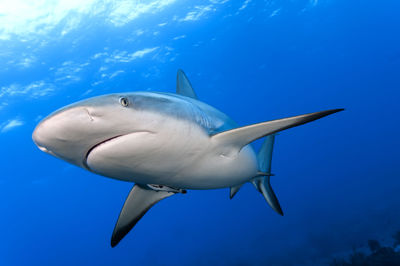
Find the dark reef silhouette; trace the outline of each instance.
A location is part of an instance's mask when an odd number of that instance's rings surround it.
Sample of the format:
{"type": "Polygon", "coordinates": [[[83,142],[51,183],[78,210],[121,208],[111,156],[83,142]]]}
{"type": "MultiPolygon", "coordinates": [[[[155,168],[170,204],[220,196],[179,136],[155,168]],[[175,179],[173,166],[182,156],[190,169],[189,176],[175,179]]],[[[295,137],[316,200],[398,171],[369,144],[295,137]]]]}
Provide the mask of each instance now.
{"type": "Polygon", "coordinates": [[[383,246],[376,240],[368,240],[368,246],[371,254],[366,254],[360,251],[354,249],[352,254],[346,259],[340,259],[336,258],[330,265],[335,266],[350,266],[354,265],[359,266],[393,266],[400,266],[400,230],[397,233],[393,235],[394,242],[392,246],[383,246]]]}

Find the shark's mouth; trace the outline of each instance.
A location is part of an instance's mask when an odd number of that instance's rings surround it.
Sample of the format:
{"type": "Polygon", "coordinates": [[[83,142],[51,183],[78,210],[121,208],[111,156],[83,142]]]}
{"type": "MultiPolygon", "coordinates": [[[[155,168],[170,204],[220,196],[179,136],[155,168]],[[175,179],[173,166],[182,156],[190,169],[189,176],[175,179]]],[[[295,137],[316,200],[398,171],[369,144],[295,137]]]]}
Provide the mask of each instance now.
{"type": "Polygon", "coordinates": [[[83,164],[87,170],[91,171],[91,170],[87,163],[88,158],[91,152],[96,148],[102,145],[118,138],[124,136],[124,134],[120,134],[122,135],[117,135],[104,140],[91,147],[87,152],[85,158],[84,156],[83,164]]]}
{"type": "Polygon", "coordinates": [[[100,142],[91,147],[87,152],[85,158],[84,156],[83,164],[86,169],[90,171],[92,171],[92,170],[89,166],[87,161],[92,151],[103,145],[104,145],[110,142],[123,137],[129,135],[137,133],[146,133],[155,134],[155,132],[146,130],[142,130],[144,131],[139,131],[131,132],[127,134],[122,134],[111,137],[100,142]]]}

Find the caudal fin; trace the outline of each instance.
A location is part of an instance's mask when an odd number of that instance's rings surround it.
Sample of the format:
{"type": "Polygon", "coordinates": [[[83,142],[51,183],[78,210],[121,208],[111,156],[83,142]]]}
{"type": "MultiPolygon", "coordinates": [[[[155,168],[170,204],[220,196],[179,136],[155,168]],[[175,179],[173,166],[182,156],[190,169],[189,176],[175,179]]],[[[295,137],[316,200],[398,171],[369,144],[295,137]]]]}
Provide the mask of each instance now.
{"type": "Polygon", "coordinates": [[[267,136],[258,154],[258,159],[259,165],[260,175],[254,178],[252,182],[255,187],[264,197],[267,202],[274,211],[283,216],[283,212],[275,193],[274,192],[270,183],[270,178],[273,174],[271,172],[271,167],[273,148],[275,139],[275,135],[274,134],[267,136]]]}

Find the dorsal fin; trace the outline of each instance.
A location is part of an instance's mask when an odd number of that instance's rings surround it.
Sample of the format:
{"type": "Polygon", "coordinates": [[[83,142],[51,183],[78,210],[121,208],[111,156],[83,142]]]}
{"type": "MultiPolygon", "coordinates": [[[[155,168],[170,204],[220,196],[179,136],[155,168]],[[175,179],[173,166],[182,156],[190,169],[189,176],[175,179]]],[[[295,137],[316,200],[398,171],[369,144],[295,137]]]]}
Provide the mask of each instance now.
{"type": "Polygon", "coordinates": [[[196,99],[197,99],[197,96],[191,85],[191,84],[187,77],[183,71],[184,70],[179,69],[177,73],[177,78],[176,93],[184,96],[189,97],[196,99]]]}

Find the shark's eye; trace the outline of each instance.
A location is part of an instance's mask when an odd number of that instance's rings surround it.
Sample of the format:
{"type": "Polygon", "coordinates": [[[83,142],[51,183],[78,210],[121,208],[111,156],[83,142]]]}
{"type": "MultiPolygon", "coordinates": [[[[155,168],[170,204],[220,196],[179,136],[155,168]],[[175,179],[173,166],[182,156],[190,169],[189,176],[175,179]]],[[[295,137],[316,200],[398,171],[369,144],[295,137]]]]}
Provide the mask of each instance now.
{"type": "Polygon", "coordinates": [[[123,97],[122,96],[119,100],[120,104],[124,107],[127,107],[129,104],[129,102],[127,98],[123,97]]]}

